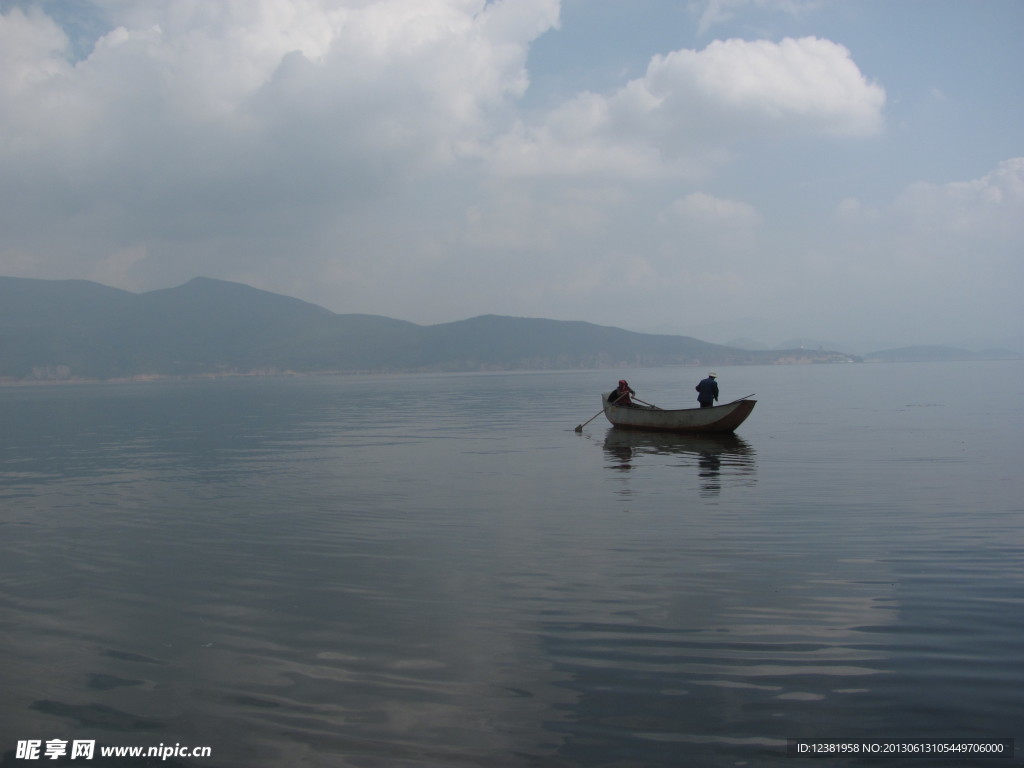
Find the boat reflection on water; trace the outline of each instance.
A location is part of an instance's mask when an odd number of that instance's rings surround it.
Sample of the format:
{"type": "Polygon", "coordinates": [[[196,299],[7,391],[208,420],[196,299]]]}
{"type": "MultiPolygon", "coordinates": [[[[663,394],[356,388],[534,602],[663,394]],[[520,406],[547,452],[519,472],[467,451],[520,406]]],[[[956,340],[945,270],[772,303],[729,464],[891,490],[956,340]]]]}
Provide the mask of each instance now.
{"type": "Polygon", "coordinates": [[[756,452],[748,442],[734,434],[716,434],[695,435],[631,429],[627,430],[614,428],[607,431],[603,447],[607,455],[612,461],[611,468],[627,471],[659,457],[668,457],[678,466],[696,466],[701,483],[701,495],[717,495],[722,489],[723,477],[730,483],[749,484],[756,482],[756,452]]]}

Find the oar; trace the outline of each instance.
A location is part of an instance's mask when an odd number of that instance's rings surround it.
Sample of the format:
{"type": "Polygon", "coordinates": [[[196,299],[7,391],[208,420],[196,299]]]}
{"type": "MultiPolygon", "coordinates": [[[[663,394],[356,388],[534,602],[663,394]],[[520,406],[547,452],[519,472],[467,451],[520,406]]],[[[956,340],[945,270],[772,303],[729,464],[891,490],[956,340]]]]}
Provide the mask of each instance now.
{"type": "Polygon", "coordinates": [[[658,410],[663,410],[662,408],[639,398],[634,395],[632,399],[643,404],[658,410]]]}
{"type": "Polygon", "coordinates": [[[596,418],[604,412],[603,409],[597,413],[585,422],[581,423],[582,424],[576,426],[574,431],[578,433],[582,431],[583,427],[591,421],[596,418]]]}
{"type": "Polygon", "coordinates": [[[733,401],[730,404],[744,400],[748,399],[749,398],[754,397],[754,393],[751,394],[743,397],[733,401]]]}
{"type": "MultiPolygon", "coordinates": [[[[592,421],[604,412],[603,407],[602,410],[597,413],[585,422],[575,427],[575,432],[581,432],[584,426],[592,421]]],[[[617,403],[621,398],[622,400],[622,395],[619,395],[612,404],[617,403]]]]}

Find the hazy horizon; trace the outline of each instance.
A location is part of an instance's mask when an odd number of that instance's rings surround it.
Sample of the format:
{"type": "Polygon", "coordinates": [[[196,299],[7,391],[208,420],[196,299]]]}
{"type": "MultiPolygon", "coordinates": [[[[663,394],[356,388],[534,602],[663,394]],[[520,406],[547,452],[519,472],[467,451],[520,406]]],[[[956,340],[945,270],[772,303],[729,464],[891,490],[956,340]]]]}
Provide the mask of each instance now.
{"type": "Polygon", "coordinates": [[[152,4],[127,0],[0,0],[0,274],[45,279],[85,279],[136,292],[174,287],[200,275],[242,283],[346,313],[374,314],[429,325],[489,314],[571,320],[726,343],[744,337],[771,346],[796,338],[820,339],[854,351],[922,344],[982,345],[1020,337],[1024,242],[1024,54],[1019,45],[1024,5],[1016,1],[901,3],[770,0],[330,0],[152,4]]]}

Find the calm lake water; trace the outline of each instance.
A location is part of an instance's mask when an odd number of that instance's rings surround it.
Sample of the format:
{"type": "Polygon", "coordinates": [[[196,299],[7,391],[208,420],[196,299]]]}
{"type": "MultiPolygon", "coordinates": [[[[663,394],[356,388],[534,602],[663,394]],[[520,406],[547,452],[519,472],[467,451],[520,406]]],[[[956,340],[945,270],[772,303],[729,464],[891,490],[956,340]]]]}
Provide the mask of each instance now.
{"type": "MultiPolygon", "coordinates": [[[[602,372],[271,379],[1,388],[0,410],[0,765],[104,764],[102,760],[18,760],[19,740],[93,740],[97,745],[209,745],[210,757],[113,761],[117,765],[222,766],[790,766],[786,739],[890,742],[1018,739],[1016,759],[882,760],[881,765],[1019,765],[1024,743],[1024,431],[1024,363],[1012,362],[718,368],[723,403],[756,392],[759,405],[733,439],[687,439],[618,432],[600,416],[575,433],[600,407],[599,394],[625,375],[641,397],[664,407],[690,407],[705,369],[683,368],[602,372]]],[[[878,759],[852,758],[829,765],[879,765],[878,759]]]]}

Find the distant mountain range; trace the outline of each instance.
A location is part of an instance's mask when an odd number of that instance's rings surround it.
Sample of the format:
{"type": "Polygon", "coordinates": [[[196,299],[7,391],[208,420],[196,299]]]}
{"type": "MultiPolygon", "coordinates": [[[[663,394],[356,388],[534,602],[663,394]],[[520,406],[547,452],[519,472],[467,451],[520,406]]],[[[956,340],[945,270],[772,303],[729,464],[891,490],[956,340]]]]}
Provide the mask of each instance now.
{"type": "Polygon", "coordinates": [[[971,361],[1009,359],[1019,359],[1020,355],[1010,350],[1000,348],[977,351],[972,351],[950,346],[923,345],[878,351],[864,356],[864,360],[870,362],[930,362],[953,361],[971,361]]]}
{"type": "Polygon", "coordinates": [[[199,277],[179,287],[137,294],[86,281],[0,277],[0,379],[8,381],[91,379],[100,380],[148,377],[337,372],[402,372],[643,367],[689,364],[756,364],[810,362],[847,362],[860,359],[824,350],[746,350],[704,342],[687,336],[644,334],[587,323],[488,315],[456,322],[428,326],[367,314],[339,314],[303,301],[230,282],[199,277]]]}
{"type": "MultiPolygon", "coordinates": [[[[923,345],[909,346],[864,353],[860,355],[865,362],[924,362],[1020,359],[1024,356],[1024,340],[1006,339],[1006,346],[979,345],[969,348],[947,345],[923,345]]],[[[835,349],[851,354],[857,352],[841,343],[808,338],[792,339],[779,345],[771,346],[746,337],[727,341],[727,346],[745,349],[763,350],[794,349],[835,349]]]]}

